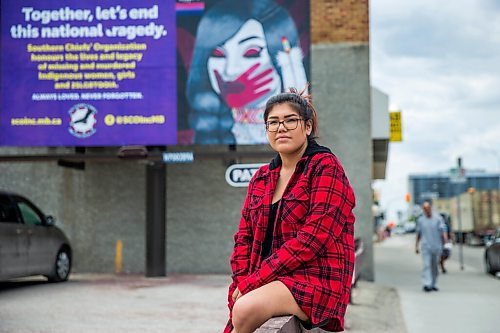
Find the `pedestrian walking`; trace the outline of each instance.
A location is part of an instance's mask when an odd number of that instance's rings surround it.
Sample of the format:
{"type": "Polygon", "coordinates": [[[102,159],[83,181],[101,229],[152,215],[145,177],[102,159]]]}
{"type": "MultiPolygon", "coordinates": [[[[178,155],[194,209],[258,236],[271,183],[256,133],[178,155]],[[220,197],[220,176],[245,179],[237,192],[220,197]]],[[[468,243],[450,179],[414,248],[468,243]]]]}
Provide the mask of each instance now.
{"type": "Polygon", "coordinates": [[[423,213],[417,220],[417,232],[415,250],[418,255],[421,251],[423,262],[422,280],[423,286],[423,290],[426,292],[439,290],[437,286],[438,266],[442,250],[442,246],[447,243],[448,240],[446,232],[446,227],[442,218],[439,214],[433,211],[430,202],[424,202],[422,206],[423,213]]]}
{"type": "Polygon", "coordinates": [[[355,218],[352,211],[355,205],[354,193],[339,161],[329,149],[318,144],[315,140],[317,129],[316,111],[305,91],[300,92],[291,88],[289,93],[282,93],[272,97],[266,103],[264,117],[269,144],[278,154],[269,164],[260,168],[251,180],[243,208],[238,232],[234,235],[235,243],[234,250],[230,260],[233,274],[228,296],[230,316],[224,333],[251,333],[273,316],[296,315],[307,330],[318,326],[327,331],[342,331],[344,327],[344,315],[348,304],[354,265],[354,226],[355,218]]]}

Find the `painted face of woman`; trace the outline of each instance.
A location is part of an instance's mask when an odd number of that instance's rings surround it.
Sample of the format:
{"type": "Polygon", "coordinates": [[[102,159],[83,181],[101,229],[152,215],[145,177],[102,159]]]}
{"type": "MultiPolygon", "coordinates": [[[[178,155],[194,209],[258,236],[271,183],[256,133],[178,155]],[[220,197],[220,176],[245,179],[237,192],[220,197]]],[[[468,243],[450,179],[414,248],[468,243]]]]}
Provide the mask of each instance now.
{"type": "Polygon", "coordinates": [[[208,71],[211,85],[213,89],[226,103],[230,108],[256,107],[263,103],[268,97],[281,91],[281,79],[271,60],[266,41],[262,24],[254,19],[250,19],[237,31],[235,35],[222,44],[213,49],[208,60],[208,71]]]}

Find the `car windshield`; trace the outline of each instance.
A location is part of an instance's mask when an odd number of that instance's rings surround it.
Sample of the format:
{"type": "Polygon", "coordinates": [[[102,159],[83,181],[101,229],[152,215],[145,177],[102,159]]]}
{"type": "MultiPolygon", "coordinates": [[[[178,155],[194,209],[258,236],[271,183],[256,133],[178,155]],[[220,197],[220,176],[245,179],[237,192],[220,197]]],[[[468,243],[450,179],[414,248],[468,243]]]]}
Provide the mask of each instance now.
{"type": "Polygon", "coordinates": [[[30,225],[41,225],[42,223],[42,218],[25,202],[19,202],[18,205],[22,215],[24,223],[30,225]]]}

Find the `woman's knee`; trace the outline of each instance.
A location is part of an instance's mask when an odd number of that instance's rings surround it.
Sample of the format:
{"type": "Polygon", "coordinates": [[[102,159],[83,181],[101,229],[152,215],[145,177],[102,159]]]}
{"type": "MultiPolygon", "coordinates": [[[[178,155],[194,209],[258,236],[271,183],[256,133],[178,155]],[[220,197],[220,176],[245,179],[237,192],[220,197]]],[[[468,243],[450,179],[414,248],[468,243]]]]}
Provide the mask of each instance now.
{"type": "Polygon", "coordinates": [[[232,318],[233,326],[237,327],[241,327],[247,321],[252,320],[258,310],[258,305],[250,299],[245,299],[247,298],[242,297],[235,303],[232,312],[232,318]]]}

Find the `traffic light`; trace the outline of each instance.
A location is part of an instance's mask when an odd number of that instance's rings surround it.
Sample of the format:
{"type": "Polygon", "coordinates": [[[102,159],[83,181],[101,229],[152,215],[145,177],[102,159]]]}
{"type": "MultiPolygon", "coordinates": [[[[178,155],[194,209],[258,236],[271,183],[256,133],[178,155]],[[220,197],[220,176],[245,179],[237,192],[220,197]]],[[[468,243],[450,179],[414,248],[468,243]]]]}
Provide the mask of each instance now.
{"type": "Polygon", "coordinates": [[[410,193],[406,193],[405,198],[405,200],[408,204],[411,200],[411,195],[410,193]]]}

